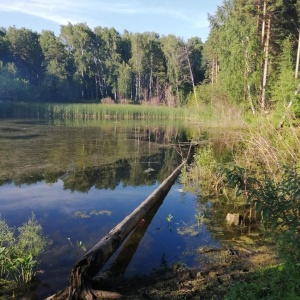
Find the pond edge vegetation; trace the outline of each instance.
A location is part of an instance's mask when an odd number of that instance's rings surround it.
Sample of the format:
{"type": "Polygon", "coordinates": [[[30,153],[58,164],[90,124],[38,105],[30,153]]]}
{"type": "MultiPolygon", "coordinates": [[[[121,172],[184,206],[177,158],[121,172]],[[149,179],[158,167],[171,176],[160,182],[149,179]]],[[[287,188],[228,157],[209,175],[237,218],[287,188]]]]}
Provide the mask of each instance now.
{"type": "Polygon", "coordinates": [[[222,205],[227,204],[246,217],[250,223],[255,222],[277,242],[279,263],[262,269],[252,274],[251,285],[237,279],[235,285],[222,296],[227,299],[300,299],[300,262],[299,241],[300,227],[299,202],[300,188],[299,169],[300,153],[299,124],[300,108],[299,104],[300,18],[300,1],[246,1],[227,0],[223,2],[214,15],[209,16],[210,32],[207,40],[204,44],[198,38],[185,41],[172,35],[160,38],[156,33],[134,34],[127,32],[121,35],[114,29],[97,27],[93,31],[85,24],[70,24],[63,26],[59,37],[48,31],[38,34],[24,28],[19,30],[14,27],[0,31],[1,54],[4,58],[0,65],[1,84],[0,105],[1,117],[28,117],[52,119],[110,119],[115,120],[136,119],[145,120],[150,119],[183,120],[197,122],[200,134],[191,138],[205,141],[205,145],[199,148],[194,157],[194,162],[182,172],[181,180],[188,188],[192,188],[203,201],[213,198],[222,205]],[[26,53],[28,43],[34,46],[34,51],[26,53]],[[70,103],[54,104],[49,102],[65,101],[70,103]],[[136,105],[121,105],[120,102],[131,103],[136,105]],[[71,101],[84,102],[72,105],[71,101]],[[151,64],[154,57],[157,64],[151,64]],[[107,106],[106,101],[115,104],[107,106]],[[82,48],[87,55],[82,55],[82,48]],[[40,104],[34,101],[45,101],[40,104]]]}

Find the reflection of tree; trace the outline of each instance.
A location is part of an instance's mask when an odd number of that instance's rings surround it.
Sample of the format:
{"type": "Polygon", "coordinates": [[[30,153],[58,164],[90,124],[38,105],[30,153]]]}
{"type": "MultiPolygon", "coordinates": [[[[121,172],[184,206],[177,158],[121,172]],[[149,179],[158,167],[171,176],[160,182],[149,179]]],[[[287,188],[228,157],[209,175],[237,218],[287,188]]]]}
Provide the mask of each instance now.
{"type": "Polygon", "coordinates": [[[9,130],[5,131],[5,137],[3,146],[0,150],[0,185],[13,182],[17,185],[24,184],[32,184],[40,181],[44,181],[49,184],[54,183],[59,179],[63,180],[65,189],[87,192],[93,186],[98,189],[113,189],[119,184],[136,186],[143,185],[152,185],[157,179],[162,180],[170,174],[181,158],[170,145],[185,139],[185,129],[179,126],[169,125],[153,125],[136,122],[130,125],[124,123],[120,127],[110,122],[100,124],[96,127],[76,126],[72,127],[56,126],[49,126],[45,124],[26,123],[26,131],[23,122],[9,122],[5,125],[9,130]],[[24,134],[35,136],[29,140],[22,139],[24,134]],[[155,170],[145,174],[147,168],[155,170]]]}
{"type": "Polygon", "coordinates": [[[79,169],[74,169],[63,177],[64,189],[70,189],[71,191],[88,192],[93,186],[98,189],[115,189],[120,183],[124,186],[129,186],[152,185],[155,183],[158,173],[160,178],[165,179],[174,169],[178,164],[178,155],[173,148],[162,148],[160,152],[150,157],[142,157],[137,161],[132,159],[130,160],[119,160],[113,164],[109,164],[98,167],[91,167],[79,169]],[[155,161],[155,170],[149,174],[144,172],[148,166],[144,164],[144,161],[155,161]]]}
{"type": "Polygon", "coordinates": [[[15,185],[18,186],[22,184],[33,184],[41,181],[45,178],[44,177],[42,173],[35,173],[28,176],[23,175],[16,180],[14,182],[15,185]]]}

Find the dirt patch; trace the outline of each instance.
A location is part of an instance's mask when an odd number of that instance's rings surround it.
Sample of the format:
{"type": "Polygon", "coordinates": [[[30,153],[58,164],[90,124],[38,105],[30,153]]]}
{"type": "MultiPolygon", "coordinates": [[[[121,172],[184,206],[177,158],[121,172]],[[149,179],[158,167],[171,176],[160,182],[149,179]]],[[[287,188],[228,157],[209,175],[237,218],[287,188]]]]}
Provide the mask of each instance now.
{"type": "Polygon", "coordinates": [[[179,264],[175,264],[169,268],[165,267],[154,271],[150,274],[145,276],[139,276],[128,279],[121,277],[111,277],[108,273],[100,278],[97,285],[103,289],[116,291],[124,295],[124,299],[223,299],[228,292],[233,283],[241,281],[250,281],[258,270],[279,263],[275,250],[274,245],[246,248],[241,247],[218,249],[214,248],[210,249],[202,249],[200,268],[188,268],[179,264]]]}

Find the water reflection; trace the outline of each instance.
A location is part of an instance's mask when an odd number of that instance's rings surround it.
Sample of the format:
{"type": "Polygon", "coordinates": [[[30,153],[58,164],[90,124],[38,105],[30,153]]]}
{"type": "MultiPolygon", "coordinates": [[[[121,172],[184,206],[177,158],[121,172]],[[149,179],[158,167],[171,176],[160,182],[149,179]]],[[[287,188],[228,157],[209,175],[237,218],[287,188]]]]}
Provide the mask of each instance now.
{"type": "MultiPolygon", "coordinates": [[[[41,282],[37,290],[38,295],[42,299],[66,285],[70,269],[84,253],[83,248],[77,246],[79,242],[88,249],[93,246],[118,223],[141,203],[174,169],[182,159],[174,147],[169,145],[187,139],[186,127],[178,124],[166,125],[136,123],[132,124],[114,124],[106,122],[90,127],[85,124],[78,126],[66,126],[62,124],[31,123],[18,120],[0,121],[0,207],[1,215],[11,227],[18,226],[27,221],[33,210],[37,219],[42,226],[49,242],[47,252],[44,256],[38,278],[41,282]],[[150,172],[145,171],[150,168],[150,172]]],[[[159,205],[131,237],[124,246],[123,250],[118,251],[106,265],[115,272],[123,273],[127,276],[150,271],[160,266],[163,258],[165,263],[170,263],[180,260],[188,265],[196,264],[193,250],[202,244],[216,244],[205,227],[201,228],[201,234],[191,235],[186,228],[194,228],[198,222],[194,217],[197,207],[197,200],[194,195],[181,192],[181,187],[177,182],[171,189],[163,203],[159,205]],[[173,217],[170,232],[166,218],[170,213],[173,217]]]]}
{"type": "Polygon", "coordinates": [[[0,151],[0,185],[11,182],[17,185],[24,184],[30,184],[45,180],[48,183],[53,183],[60,179],[64,180],[66,189],[76,190],[86,192],[93,186],[112,189],[121,182],[125,185],[134,185],[153,184],[154,179],[166,177],[178,163],[180,159],[174,148],[169,145],[178,141],[186,141],[185,127],[167,126],[157,126],[151,127],[147,125],[137,124],[118,126],[112,123],[103,122],[101,127],[75,127],[53,126],[42,123],[40,124],[17,121],[4,122],[0,120],[0,137],[2,141],[0,151]],[[154,171],[145,175],[144,171],[151,167],[154,171]],[[29,135],[33,138],[28,140],[29,135]]]}

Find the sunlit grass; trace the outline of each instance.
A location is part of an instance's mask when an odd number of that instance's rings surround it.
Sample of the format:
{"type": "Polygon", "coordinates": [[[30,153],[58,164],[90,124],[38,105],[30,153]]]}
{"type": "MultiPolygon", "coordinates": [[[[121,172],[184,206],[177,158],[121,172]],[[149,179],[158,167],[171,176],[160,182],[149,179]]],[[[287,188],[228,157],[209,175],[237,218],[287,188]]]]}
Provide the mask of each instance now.
{"type": "Polygon", "coordinates": [[[0,103],[1,113],[1,117],[28,117],[54,119],[80,119],[87,120],[94,119],[99,120],[108,119],[121,120],[134,119],[145,120],[149,119],[154,120],[189,120],[197,118],[199,112],[194,109],[188,108],[177,108],[162,106],[126,105],[102,104],[64,104],[30,103],[6,103],[0,103]]]}

